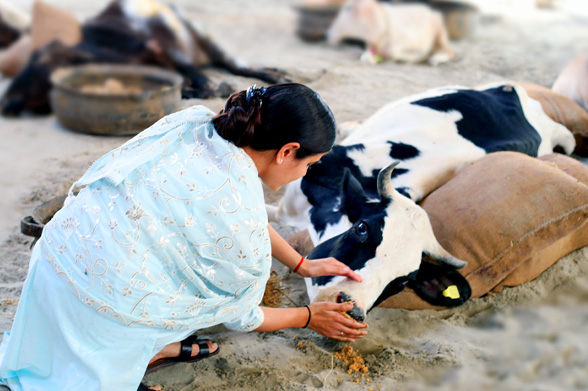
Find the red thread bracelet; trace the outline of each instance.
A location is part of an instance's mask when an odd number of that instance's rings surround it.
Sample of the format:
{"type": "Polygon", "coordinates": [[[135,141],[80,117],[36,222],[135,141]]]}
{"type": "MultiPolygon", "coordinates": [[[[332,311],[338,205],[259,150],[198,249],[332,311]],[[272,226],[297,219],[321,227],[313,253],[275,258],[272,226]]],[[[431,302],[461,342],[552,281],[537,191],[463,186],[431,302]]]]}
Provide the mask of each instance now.
{"type": "Polygon", "coordinates": [[[300,261],[293,271],[295,273],[297,272],[303,262],[304,262],[305,258],[303,256],[300,261]]]}

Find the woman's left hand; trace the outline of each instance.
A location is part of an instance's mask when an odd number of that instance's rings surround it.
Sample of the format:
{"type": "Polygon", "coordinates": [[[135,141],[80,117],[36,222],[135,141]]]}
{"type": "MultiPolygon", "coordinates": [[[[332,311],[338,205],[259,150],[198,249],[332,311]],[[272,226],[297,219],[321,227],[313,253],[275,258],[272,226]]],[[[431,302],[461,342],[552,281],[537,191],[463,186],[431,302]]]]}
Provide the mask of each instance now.
{"type": "Polygon", "coordinates": [[[310,259],[305,259],[298,270],[297,273],[304,277],[336,276],[345,276],[357,282],[362,282],[361,276],[356,273],[344,264],[331,257],[328,258],[324,258],[312,260],[310,259]]]}
{"type": "Polygon", "coordinates": [[[367,324],[358,322],[343,315],[345,312],[349,311],[353,308],[353,304],[349,303],[318,302],[308,306],[311,313],[310,321],[307,327],[312,330],[321,334],[326,337],[342,341],[351,342],[355,342],[356,339],[364,337],[367,333],[367,324]]]}

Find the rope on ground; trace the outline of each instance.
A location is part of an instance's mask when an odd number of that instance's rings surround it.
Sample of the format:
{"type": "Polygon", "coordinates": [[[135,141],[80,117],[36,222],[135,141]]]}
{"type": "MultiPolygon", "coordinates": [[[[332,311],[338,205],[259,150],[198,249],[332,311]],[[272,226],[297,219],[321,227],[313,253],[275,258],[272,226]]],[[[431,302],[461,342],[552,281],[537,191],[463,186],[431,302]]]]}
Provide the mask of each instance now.
{"type": "Polygon", "coordinates": [[[330,371],[329,371],[323,380],[323,383],[326,383],[326,381],[329,376],[332,372],[334,368],[334,356],[333,354],[329,354],[331,355],[332,363],[330,371]]]}

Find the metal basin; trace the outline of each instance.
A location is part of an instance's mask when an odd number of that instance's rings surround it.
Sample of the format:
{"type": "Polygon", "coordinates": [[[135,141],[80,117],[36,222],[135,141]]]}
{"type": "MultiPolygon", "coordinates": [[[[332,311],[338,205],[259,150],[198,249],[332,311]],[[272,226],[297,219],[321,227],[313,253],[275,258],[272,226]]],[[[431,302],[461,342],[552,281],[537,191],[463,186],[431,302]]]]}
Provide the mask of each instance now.
{"type": "Polygon", "coordinates": [[[177,110],[180,104],[182,76],[174,72],[154,67],[131,65],[90,64],[79,66],[60,68],[51,75],[53,86],[50,96],[52,108],[61,124],[67,128],[84,133],[115,136],[134,135],[143,130],[164,116],[177,110]]]}
{"type": "Polygon", "coordinates": [[[439,11],[443,14],[444,20],[448,33],[450,39],[455,40],[459,40],[465,38],[472,33],[475,27],[476,23],[477,8],[472,5],[467,1],[459,0],[454,1],[448,0],[437,0],[430,3],[431,7],[439,11]]]}
{"type": "Polygon", "coordinates": [[[326,39],[327,31],[339,12],[341,6],[333,5],[302,5],[294,7],[298,12],[298,21],[297,23],[296,34],[302,39],[309,42],[320,41],[326,39]]]}
{"type": "Polygon", "coordinates": [[[55,197],[43,203],[35,208],[32,215],[24,217],[21,221],[20,226],[22,234],[36,238],[40,238],[44,227],[63,206],[64,202],[67,197],[65,194],[61,196],[55,197]]]}

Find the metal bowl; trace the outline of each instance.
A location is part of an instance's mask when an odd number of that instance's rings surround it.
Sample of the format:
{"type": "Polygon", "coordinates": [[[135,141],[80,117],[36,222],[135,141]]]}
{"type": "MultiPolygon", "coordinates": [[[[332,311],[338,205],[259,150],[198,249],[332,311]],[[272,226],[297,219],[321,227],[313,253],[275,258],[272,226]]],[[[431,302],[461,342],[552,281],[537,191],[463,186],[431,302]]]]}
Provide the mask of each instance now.
{"type": "Polygon", "coordinates": [[[135,135],[164,116],[177,110],[180,104],[182,76],[174,72],[155,67],[131,65],[92,64],[61,68],[52,73],[51,80],[53,87],[50,95],[51,105],[58,119],[65,128],[85,133],[116,136],[135,135]]]}
{"type": "Polygon", "coordinates": [[[296,33],[300,38],[306,41],[312,42],[324,40],[326,38],[328,29],[336,17],[340,9],[340,6],[334,5],[302,5],[294,7],[298,12],[298,19],[296,33]]]}
{"type": "Polygon", "coordinates": [[[459,40],[465,38],[472,33],[475,27],[476,23],[477,8],[468,1],[464,0],[435,0],[430,3],[431,7],[441,12],[448,32],[449,38],[453,40],[459,40]]]}
{"type": "Polygon", "coordinates": [[[21,221],[20,226],[22,234],[36,238],[40,238],[44,227],[63,206],[64,202],[67,197],[66,195],[62,195],[53,198],[41,204],[35,208],[32,215],[24,217],[21,221]]]}

